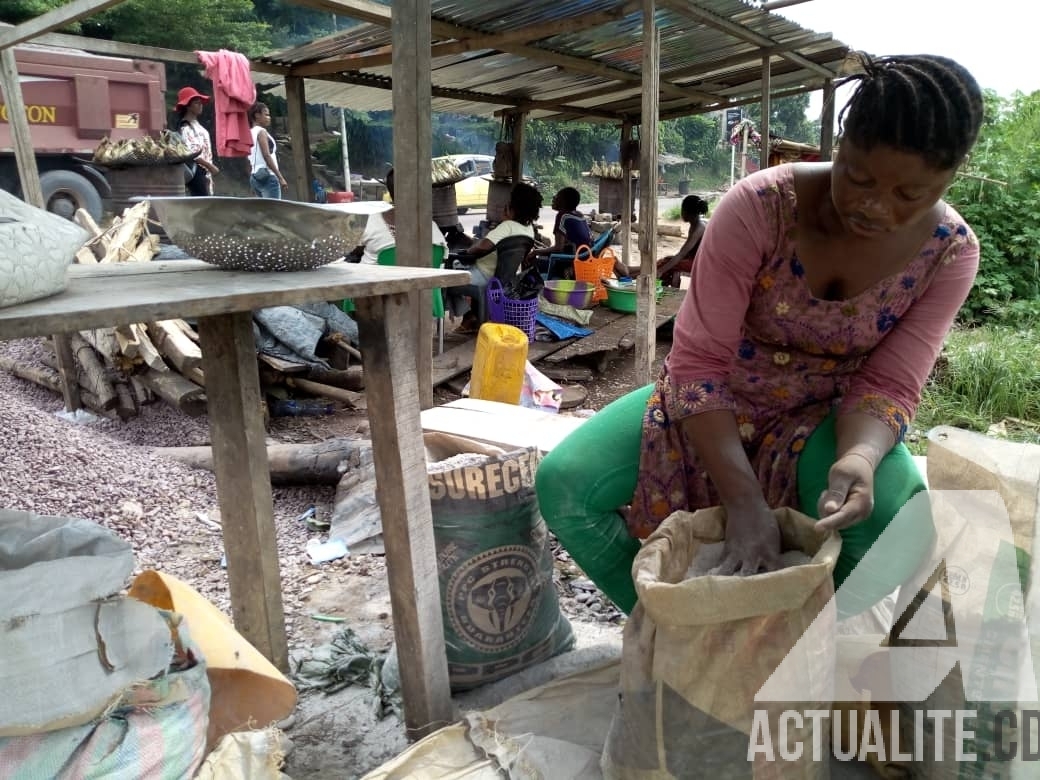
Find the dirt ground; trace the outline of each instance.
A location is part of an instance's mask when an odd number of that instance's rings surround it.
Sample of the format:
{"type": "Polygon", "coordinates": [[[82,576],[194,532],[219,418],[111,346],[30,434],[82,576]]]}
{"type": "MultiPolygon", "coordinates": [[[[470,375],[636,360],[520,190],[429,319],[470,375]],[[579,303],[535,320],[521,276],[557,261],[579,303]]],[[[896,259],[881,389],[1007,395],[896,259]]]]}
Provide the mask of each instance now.
{"type": "MultiPolygon", "coordinates": [[[[141,416],[124,423],[99,419],[75,425],[60,418],[62,400],[49,392],[0,371],[0,451],[18,456],[0,458],[0,507],[81,517],[96,521],[128,539],[134,548],[139,571],[151,566],[183,578],[226,613],[230,613],[226,571],[221,564],[223,543],[212,522],[219,519],[214,477],[162,457],[162,447],[208,444],[208,418],[190,418],[159,403],[145,408],[141,416]]],[[[312,506],[319,518],[330,515],[334,496],[332,487],[302,486],[272,490],[291,658],[298,659],[348,625],[373,652],[385,652],[394,640],[384,557],[358,554],[315,566],[304,552],[308,540],[326,536],[298,520],[312,506]]],[[[332,696],[304,694],[296,711],[284,725],[295,746],[287,758],[285,772],[294,780],[359,777],[407,747],[402,724],[395,716],[376,719],[369,689],[351,688],[332,696]]],[[[557,546],[556,577],[562,611],[573,624],[578,640],[576,655],[617,651],[620,641],[620,614],[593,593],[595,588],[557,546]]],[[[273,418],[268,434],[270,442],[312,442],[338,436],[367,438],[369,425],[364,413],[341,410],[330,416],[273,418]]],[[[619,356],[585,386],[589,395],[576,413],[596,411],[637,386],[633,352],[619,356]]],[[[0,354],[30,362],[42,353],[39,340],[0,343],[0,354]]],[[[670,347],[670,330],[659,329],[654,374],[670,347]]],[[[657,255],[675,252],[682,240],[661,236],[657,255]]],[[[456,700],[459,706],[471,706],[495,694],[481,691],[456,700]]],[[[459,395],[443,385],[434,391],[437,404],[455,400],[459,395]]]]}

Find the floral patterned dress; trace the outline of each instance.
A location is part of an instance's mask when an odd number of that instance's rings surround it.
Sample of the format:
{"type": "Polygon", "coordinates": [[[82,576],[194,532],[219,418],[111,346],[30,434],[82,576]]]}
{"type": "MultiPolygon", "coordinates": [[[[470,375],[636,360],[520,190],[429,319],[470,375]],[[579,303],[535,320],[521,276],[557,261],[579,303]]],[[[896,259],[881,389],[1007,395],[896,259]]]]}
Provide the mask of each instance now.
{"type": "Polygon", "coordinates": [[[693,448],[680,433],[679,422],[688,415],[727,408],[735,414],[743,444],[770,506],[797,506],[797,459],[808,437],[831,410],[865,412],[885,422],[900,440],[917,407],[921,390],[948,331],[973,282],[980,258],[976,237],[960,216],[949,206],[933,234],[906,268],[847,300],[822,300],[811,294],[795,245],[798,214],[792,164],[759,171],[738,183],[716,208],[694,264],[690,288],[676,321],[672,350],[648,403],[644,421],[638,483],[627,522],[634,537],[645,538],[673,511],[718,505],[718,497],[693,448]]]}

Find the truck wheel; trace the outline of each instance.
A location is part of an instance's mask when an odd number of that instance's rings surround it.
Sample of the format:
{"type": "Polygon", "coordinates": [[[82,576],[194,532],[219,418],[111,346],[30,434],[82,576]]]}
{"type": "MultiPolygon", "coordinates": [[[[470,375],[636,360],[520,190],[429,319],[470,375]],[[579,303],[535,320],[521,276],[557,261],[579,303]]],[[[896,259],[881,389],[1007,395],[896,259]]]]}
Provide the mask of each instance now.
{"type": "Polygon", "coordinates": [[[76,210],[82,207],[96,222],[102,219],[103,207],[101,196],[90,181],[80,174],[71,171],[59,170],[52,170],[40,174],[40,181],[47,210],[71,220],[76,210]]]}

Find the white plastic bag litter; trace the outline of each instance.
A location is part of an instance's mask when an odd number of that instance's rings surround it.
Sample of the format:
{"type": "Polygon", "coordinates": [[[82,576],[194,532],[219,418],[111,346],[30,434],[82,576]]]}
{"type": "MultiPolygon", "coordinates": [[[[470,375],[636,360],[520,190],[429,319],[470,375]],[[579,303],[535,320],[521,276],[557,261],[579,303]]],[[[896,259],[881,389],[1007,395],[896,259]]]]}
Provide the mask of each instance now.
{"type": "Polygon", "coordinates": [[[562,387],[546,376],[530,363],[526,361],[524,382],[521,392],[520,406],[555,413],[559,411],[562,401],[562,387]]]}
{"type": "MultiPolygon", "coordinates": [[[[525,373],[523,385],[521,391],[520,406],[550,413],[558,413],[562,404],[562,396],[563,388],[541,372],[528,361],[525,365],[525,373]]],[[[470,382],[467,382],[461,393],[462,397],[470,397],[470,382]]]]}

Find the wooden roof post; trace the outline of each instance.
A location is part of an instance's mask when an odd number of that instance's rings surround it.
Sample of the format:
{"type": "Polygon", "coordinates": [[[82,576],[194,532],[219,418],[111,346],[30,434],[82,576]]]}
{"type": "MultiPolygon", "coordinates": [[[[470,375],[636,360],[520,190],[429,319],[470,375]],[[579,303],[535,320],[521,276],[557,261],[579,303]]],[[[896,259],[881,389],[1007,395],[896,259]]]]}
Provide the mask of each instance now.
{"type": "MultiPolygon", "coordinates": [[[[382,443],[375,453],[381,495],[406,497],[388,512],[390,498],[380,500],[395,636],[398,647],[408,647],[413,663],[401,665],[400,672],[407,735],[411,738],[423,737],[452,721],[452,707],[439,591],[429,592],[419,587],[416,572],[437,566],[426,474],[405,473],[400,469],[401,453],[407,449],[422,448],[420,420],[400,418],[393,398],[412,391],[406,387],[385,387],[380,389],[376,410],[369,402],[370,414],[381,411],[394,418],[396,444],[382,443]]],[[[395,0],[392,9],[391,30],[392,34],[393,142],[395,185],[396,258],[399,266],[430,267],[432,236],[431,111],[431,0],[395,0]]],[[[427,292],[421,296],[410,295],[407,304],[412,313],[416,339],[405,339],[414,345],[420,405],[432,406],[432,300],[427,292]]],[[[366,354],[366,376],[373,356],[366,354]]],[[[404,305],[404,300],[387,305],[404,305]]]]}
{"type": "Polygon", "coordinates": [[[760,133],[761,137],[760,152],[760,168],[769,167],[770,141],[771,87],[771,57],[767,53],[762,59],[762,73],[761,112],[760,133]]]}
{"type": "Polygon", "coordinates": [[[659,87],[659,34],[655,18],[655,0],[643,0],[642,114],[640,128],[640,211],[639,220],[641,227],[639,239],[640,259],[640,273],[637,279],[637,298],[638,304],[636,330],[635,381],[640,386],[653,381],[653,365],[656,349],[656,288],[658,149],[659,87]]]}
{"type": "Polygon", "coordinates": [[[632,161],[629,149],[633,134],[633,125],[631,121],[626,119],[621,126],[621,143],[623,188],[622,195],[622,203],[626,205],[622,213],[621,229],[622,263],[627,269],[631,266],[631,233],[632,219],[631,208],[626,207],[633,203],[632,188],[632,161]]]}
{"type": "Polygon", "coordinates": [[[47,207],[44,200],[34,151],[31,142],[31,132],[25,109],[13,48],[5,48],[0,53],[0,88],[4,94],[7,110],[7,117],[11,127],[17,168],[24,200],[34,206],[41,208],[47,207]]]}
{"type": "Polygon", "coordinates": [[[505,114],[505,123],[508,130],[509,139],[513,148],[513,159],[514,183],[523,181],[523,173],[525,130],[528,112],[518,112],[510,111],[505,114]]]}
{"type": "MultiPolygon", "coordinates": [[[[393,4],[391,23],[392,36],[393,156],[395,179],[396,263],[401,266],[430,267],[432,246],[432,183],[431,160],[432,155],[431,44],[431,12],[429,0],[404,0],[393,4]]],[[[432,299],[429,292],[412,293],[419,347],[416,354],[420,406],[424,409],[433,407],[432,363],[432,299]]]]}
{"type": "MultiPolygon", "coordinates": [[[[34,151],[31,144],[30,128],[26,113],[17,70],[13,47],[0,49],[0,89],[3,93],[7,109],[7,115],[11,128],[17,166],[24,200],[32,205],[42,209],[46,208],[34,151]]],[[[82,406],[72,353],[68,338],[65,334],[54,334],[52,337],[66,411],[77,411],[82,406]]]]}
{"type": "Polygon", "coordinates": [[[832,156],[834,136],[835,96],[835,87],[832,79],[827,79],[823,84],[820,148],[821,161],[830,161],[832,156]]]}
{"type": "Polygon", "coordinates": [[[304,80],[302,77],[286,76],[285,83],[289,133],[291,138],[292,153],[294,172],[293,190],[290,191],[291,199],[307,203],[313,202],[311,191],[311,184],[313,180],[313,170],[309,140],[304,80]]]}

